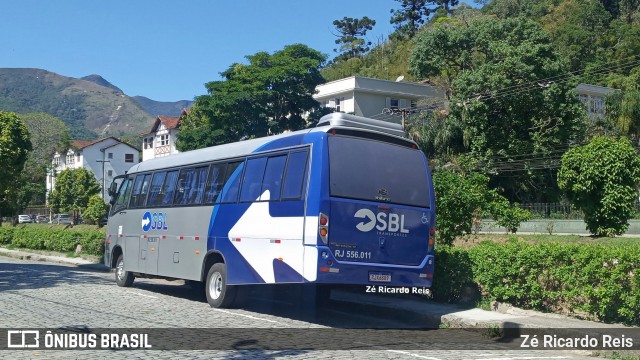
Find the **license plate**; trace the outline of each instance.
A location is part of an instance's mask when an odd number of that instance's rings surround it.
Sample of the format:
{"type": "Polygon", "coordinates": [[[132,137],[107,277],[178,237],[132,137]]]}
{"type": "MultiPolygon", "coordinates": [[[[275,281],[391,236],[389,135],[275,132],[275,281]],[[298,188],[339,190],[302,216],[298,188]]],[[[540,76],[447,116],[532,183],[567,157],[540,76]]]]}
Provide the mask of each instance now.
{"type": "Polygon", "coordinates": [[[391,282],[391,274],[387,273],[369,273],[369,281],[376,282],[391,282]]]}

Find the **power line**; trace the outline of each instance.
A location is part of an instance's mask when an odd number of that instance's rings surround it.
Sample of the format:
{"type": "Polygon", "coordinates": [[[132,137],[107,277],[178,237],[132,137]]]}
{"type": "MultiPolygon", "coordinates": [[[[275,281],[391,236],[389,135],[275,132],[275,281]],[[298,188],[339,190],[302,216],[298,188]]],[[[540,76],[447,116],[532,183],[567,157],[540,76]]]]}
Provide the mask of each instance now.
{"type": "MultiPolygon", "coordinates": [[[[566,82],[570,80],[572,75],[584,74],[595,75],[604,73],[608,71],[620,70],[640,65],[640,59],[637,59],[640,55],[633,55],[622,60],[635,59],[635,60],[615,65],[605,65],[592,69],[585,69],[568,72],[550,77],[537,79],[531,81],[494,90],[489,94],[476,94],[469,96],[463,101],[476,100],[484,100],[495,99],[528,92],[535,89],[546,88],[555,83],[557,84],[566,82]]],[[[413,113],[428,110],[433,110],[436,105],[442,105],[446,104],[447,100],[439,100],[429,105],[420,107],[408,108],[403,108],[399,110],[405,110],[410,109],[413,113]]],[[[393,118],[394,113],[385,113],[383,109],[383,112],[372,117],[381,120],[389,120],[393,118]]],[[[617,60],[606,63],[609,64],[618,62],[621,60],[617,60]]]]}

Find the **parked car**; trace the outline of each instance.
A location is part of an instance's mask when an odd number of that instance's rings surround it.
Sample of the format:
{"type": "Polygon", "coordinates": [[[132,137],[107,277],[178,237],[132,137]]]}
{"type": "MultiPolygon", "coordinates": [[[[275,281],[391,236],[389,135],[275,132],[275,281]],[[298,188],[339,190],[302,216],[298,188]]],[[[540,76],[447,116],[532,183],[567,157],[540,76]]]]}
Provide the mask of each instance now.
{"type": "Polygon", "coordinates": [[[36,218],[36,223],[47,223],[48,221],[48,217],[44,215],[37,215],[36,218]]]}
{"type": "Polygon", "coordinates": [[[50,222],[50,223],[55,224],[72,224],[72,220],[70,215],[68,214],[56,214],[54,216],[50,222]]]}
{"type": "Polygon", "coordinates": [[[102,218],[98,221],[98,225],[101,226],[99,227],[106,226],[108,222],[108,218],[106,217],[102,218]]]}
{"type": "Polygon", "coordinates": [[[18,223],[32,223],[33,221],[31,216],[29,215],[19,215],[18,218],[18,223]]]}

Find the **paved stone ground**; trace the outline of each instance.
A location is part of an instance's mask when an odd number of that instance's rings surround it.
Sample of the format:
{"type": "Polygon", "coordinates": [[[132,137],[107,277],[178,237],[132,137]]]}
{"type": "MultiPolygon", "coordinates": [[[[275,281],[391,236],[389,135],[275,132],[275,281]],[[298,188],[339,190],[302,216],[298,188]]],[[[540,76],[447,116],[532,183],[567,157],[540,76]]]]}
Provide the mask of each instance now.
{"type": "MultiPolygon", "coordinates": [[[[324,308],[318,317],[310,320],[301,311],[296,298],[287,295],[273,298],[266,294],[251,294],[247,306],[237,309],[211,309],[202,297],[202,293],[178,282],[138,279],[130,289],[115,286],[112,273],[98,272],[73,266],[0,257],[0,328],[38,328],[87,327],[91,329],[102,328],[199,328],[260,329],[275,329],[308,331],[311,335],[320,329],[365,327],[420,328],[421,324],[395,318],[391,309],[387,314],[373,314],[361,309],[337,305],[324,308]]],[[[155,350],[102,350],[98,351],[6,350],[0,351],[0,358],[15,359],[93,359],[114,358],[137,359],[266,359],[285,357],[295,359],[411,359],[585,359],[590,357],[575,352],[508,350],[393,350],[366,343],[363,350],[342,351],[336,350],[236,350],[232,351],[194,350],[159,351],[155,350]]],[[[459,331],[456,335],[472,341],[481,341],[481,333],[459,331]]],[[[446,330],[433,330],[444,335],[446,330]]],[[[463,347],[460,340],[455,346],[463,347]]]]}

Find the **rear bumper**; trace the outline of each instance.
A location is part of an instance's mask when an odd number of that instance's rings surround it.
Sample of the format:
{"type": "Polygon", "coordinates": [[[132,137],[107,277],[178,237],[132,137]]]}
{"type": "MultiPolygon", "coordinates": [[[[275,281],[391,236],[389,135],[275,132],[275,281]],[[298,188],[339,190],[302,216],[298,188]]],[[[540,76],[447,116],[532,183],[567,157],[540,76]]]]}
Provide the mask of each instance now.
{"type": "MultiPolygon", "coordinates": [[[[318,264],[317,283],[330,284],[368,285],[377,286],[396,286],[430,288],[432,285],[432,278],[434,270],[434,262],[435,260],[433,255],[427,255],[421,264],[417,266],[394,265],[388,264],[379,264],[360,262],[337,262],[331,255],[327,258],[323,258],[319,254],[318,264]],[[370,281],[370,274],[383,275],[390,275],[390,280],[378,281],[370,281]],[[331,265],[328,265],[328,260],[330,260],[331,265]]],[[[318,247],[318,254],[324,252],[331,254],[328,248],[318,247]]],[[[379,279],[380,276],[373,276],[379,279]]]]}

